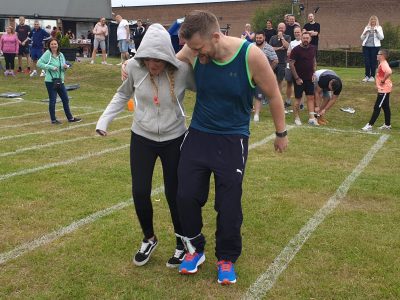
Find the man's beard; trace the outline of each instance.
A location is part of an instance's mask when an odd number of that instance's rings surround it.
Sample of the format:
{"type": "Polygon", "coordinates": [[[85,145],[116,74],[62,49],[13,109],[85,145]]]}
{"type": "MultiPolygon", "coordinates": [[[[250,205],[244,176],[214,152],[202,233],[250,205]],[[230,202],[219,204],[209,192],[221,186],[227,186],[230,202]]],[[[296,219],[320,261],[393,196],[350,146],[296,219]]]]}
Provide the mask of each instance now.
{"type": "Polygon", "coordinates": [[[256,41],[256,45],[259,46],[261,46],[264,42],[263,40],[262,42],[256,41]]]}

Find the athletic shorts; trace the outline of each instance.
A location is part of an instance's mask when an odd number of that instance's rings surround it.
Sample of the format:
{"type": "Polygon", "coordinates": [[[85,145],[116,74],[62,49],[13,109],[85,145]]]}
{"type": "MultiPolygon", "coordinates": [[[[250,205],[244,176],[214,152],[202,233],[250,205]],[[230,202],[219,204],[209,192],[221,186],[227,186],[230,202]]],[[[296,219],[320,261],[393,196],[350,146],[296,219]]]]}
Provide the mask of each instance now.
{"type": "Polygon", "coordinates": [[[21,45],[20,44],[19,49],[18,55],[29,55],[29,45],[24,45],[26,46],[21,45]]]}
{"type": "Polygon", "coordinates": [[[119,40],[118,43],[120,52],[128,52],[129,46],[129,44],[127,40],[119,40]]]}
{"type": "Polygon", "coordinates": [[[279,62],[274,71],[276,75],[276,77],[278,81],[278,82],[283,81],[283,80],[285,76],[285,72],[286,64],[279,64],[279,62]]]}
{"type": "Polygon", "coordinates": [[[254,97],[258,100],[263,101],[261,100],[266,100],[266,96],[262,93],[261,89],[257,86],[255,88],[255,92],[254,97]]]}
{"type": "Polygon", "coordinates": [[[307,96],[312,95],[314,95],[314,83],[311,81],[313,80],[304,80],[302,85],[298,85],[297,83],[294,84],[294,88],[295,98],[298,99],[302,98],[302,95],[304,91],[307,96]]]}
{"type": "Polygon", "coordinates": [[[285,80],[288,82],[293,82],[293,76],[291,70],[289,68],[285,68],[285,80]]]}
{"type": "Polygon", "coordinates": [[[41,57],[43,53],[43,49],[39,48],[41,49],[35,48],[31,48],[30,52],[32,60],[36,61],[41,57]]]}
{"type": "Polygon", "coordinates": [[[97,50],[100,44],[100,48],[103,50],[106,50],[106,45],[105,40],[95,39],[94,40],[94,49],[96,49],[97,50]]]}

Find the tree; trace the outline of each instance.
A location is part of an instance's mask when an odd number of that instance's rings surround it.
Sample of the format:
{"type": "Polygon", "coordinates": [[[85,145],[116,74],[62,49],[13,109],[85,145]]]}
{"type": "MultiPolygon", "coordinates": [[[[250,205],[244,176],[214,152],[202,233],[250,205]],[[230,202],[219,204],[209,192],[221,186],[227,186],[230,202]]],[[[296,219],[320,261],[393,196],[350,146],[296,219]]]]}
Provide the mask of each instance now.
{"type": "Polygon", "coordinates": [[[383,26],[382,25],[384,36],[384,38],[381,43],[382,47],[382,48],[391,49],[399,49],[400,47],[400,25],[395,26],[393,25],[389,22],[385,22],[383,26]]]}
{"type": "MultiPolygon", "coordinates": [[[[281,2],[274,3],[271,7],[267,9],[261,8],[257,8],[254,15],[252,19],[252,25],[255,31],[259,31],[264,29],[265,27],[266,20],[272,20],[273,27],[276,29],[278,24],[281,22],[283,22],[285,14],[291,13],[292,9],[290,0],[289,1],[281,2]]],[[[298,8],[299,7],[295,6],[295,13],[298,12],[298,8]]]]}

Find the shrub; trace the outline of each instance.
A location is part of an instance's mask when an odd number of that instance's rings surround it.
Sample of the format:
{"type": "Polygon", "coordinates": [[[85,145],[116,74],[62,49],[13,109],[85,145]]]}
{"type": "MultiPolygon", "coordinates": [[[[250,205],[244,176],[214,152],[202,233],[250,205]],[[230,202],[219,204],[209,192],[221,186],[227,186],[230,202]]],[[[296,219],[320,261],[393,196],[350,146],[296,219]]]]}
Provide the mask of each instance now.
{"type": "Polygon", "coordinates": [[[384,36],[384,38],[381,43],[382,47],[382,48],[391,49],[399,49],[400,47],[400,25],[395,26],[393,25],[389,22],[385,22],[383,26],[382,25],[384,36]]]}
{"type": "MultiPolygon", "coordinates": [[[[268,19],[272,20],[273,27],[276,29],[278,24],[284,20],[284,15],[292,12],[291,1],[286,1],[285,3],[281,2],[274,3],[271,7],[267,9],[261,8],[257,8],[254,15],[252,19],[252,26],[255,31],[263,30],[265,28],[265,24],[268,19]]],[[[299,11],[298,6],[294,5],[294,14],[296,15],[299,11]]],[[[301,22],[300,18],[296,17],[297,22],[301,22]]]]}
{"type": "Polygon", "coordinates": [[[60,44],[61,48],[70,48],[71,46],[70,41],[68,37],[69,36],[63,36],[60,41],[60,44]]]}

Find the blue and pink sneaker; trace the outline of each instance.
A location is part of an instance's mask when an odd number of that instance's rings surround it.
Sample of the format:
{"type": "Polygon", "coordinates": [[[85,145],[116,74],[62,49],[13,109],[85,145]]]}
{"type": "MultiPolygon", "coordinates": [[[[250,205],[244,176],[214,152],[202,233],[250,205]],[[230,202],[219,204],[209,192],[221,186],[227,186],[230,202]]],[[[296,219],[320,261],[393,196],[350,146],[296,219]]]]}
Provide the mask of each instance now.
{"type": "Polygon", "coordinates": [[[189,253],[186,254],[185,258],[182,262],[179,267],[179,273],[182,274],[195,274],[198,270],[198,266],[200,266],[205,260],[205,254],[203,253],[199,253],[195,252],[193,255],[189,253]]]}
{"type": "Polygon", "coordinates": [[[222,285],[229,285],[235,283],[236,283],[236,276],[234,268],[234,264],[230,261],[223,260],[219,261],[218,261],[217,265],[218,269],[218,282],[222,285]]]}

